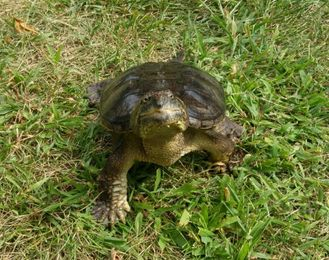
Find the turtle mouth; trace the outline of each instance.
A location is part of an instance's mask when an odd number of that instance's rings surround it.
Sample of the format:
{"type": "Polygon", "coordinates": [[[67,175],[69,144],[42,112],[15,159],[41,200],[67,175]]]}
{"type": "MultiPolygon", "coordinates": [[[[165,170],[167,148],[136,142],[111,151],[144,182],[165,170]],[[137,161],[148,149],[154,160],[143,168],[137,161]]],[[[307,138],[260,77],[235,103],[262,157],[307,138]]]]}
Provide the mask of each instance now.
{"type": "Polygon", "coordinates": [[[160,109],[156,108],[150,110],[146,112],[141,113],[139,119],[140,125],[144,127],[143,128],[149,132],[153,129],[153,130],[157,129],[158,130],[161,128],[176,128],[182,131],[185,130],[186,120],[186,112],[180,109],[160,109]]]}
{"type": "Polygon", "coordinates": [[[141,125],[139,133],[142,138],[148,138],[159,137],[159,138],[167,136],[171,136],[184,131],[186,130],[186,122],[183,121],[167,122],[164,124],[163,122],[157,123],[153,121],[151,122],[147,122],[149,123],[143,122],[141,125]]]}

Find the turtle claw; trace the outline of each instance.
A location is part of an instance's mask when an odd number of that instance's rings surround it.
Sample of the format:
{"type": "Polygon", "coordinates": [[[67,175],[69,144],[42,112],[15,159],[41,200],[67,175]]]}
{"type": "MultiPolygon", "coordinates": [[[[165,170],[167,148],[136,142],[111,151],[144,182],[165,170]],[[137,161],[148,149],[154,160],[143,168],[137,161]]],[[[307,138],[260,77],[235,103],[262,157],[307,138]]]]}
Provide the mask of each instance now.
{"type": "Polygon", "coordinates": [[[112,208],[109,213],[108,215],[111,225],[113,225],[117,222],[120,221],[123,223],[125,223],[125,218],[127,214],[127,213],[131,211],[130,207],[127,201],[125,199],[124,201],[120,201],[112,203],[112,208]]]}
{"type": "Polygon", "coordinates": [[[211,165],[210,170],[212,172],[223,174],[226,173],[228,169],[227,164],[226,164],[222,162],[215,162],[211,165]]]}
{"type": "Polygon", "coordinates": [[[118,202],[113,201],[111,205],[109,202],[103,201],[98,201],[93,209],[93,215],[97,221],[101,223],[106,226],[110,225],[113,226],[116,222],[120,221],[125,224],[125,218],[127,214],[131,210],[129,205],[127,201],[125,200],[123,201],[116,201],[118,202]]]}

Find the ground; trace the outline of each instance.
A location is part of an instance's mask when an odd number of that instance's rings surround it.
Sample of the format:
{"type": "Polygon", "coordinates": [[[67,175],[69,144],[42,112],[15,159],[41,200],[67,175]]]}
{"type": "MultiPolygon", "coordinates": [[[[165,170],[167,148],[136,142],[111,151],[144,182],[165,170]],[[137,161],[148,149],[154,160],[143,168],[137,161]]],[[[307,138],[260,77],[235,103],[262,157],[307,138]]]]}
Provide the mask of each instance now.
{"type": "Polygon", "coordinates": [[[0,0],[0,256],[4,259],[178,259],[324,259],[329,256],[329,182],[328,177],[329,103],[328,99],[329,51],[329,7],[326,1],[315,0],[241,1],[164,1],[103,1],[99,0],[23,1],[0,0]],[[185,50],[186,62],[209,72],[221,82],[225,90],[229,116],[247,129],[238,147],[246,154],[245,160],[228,175],[211,174],[205,153],[196,153],[186,156],[170,167],[142,164],[136,165],[130,173],[128,196],[132,209],[125,224],[119,224],[110,230],[95,222],[90,214],[97,192],[95,179],[111,151],[111,137],[97,124],[97,110],[88,107],[85,95],[88,84],[117,74],[132,66],[143,62],[167,60],[181,49],[185,50]]]}

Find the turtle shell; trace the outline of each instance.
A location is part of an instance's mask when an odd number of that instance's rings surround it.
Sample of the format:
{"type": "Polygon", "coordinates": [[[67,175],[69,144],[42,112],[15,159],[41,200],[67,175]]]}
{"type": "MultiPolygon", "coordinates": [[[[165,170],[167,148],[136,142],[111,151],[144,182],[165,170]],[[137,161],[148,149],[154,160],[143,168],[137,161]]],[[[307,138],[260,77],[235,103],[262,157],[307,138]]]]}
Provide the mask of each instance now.
{"type": "Polygon", "coordinates": [[[132,112],[142,98],[155,92],[169,90],[183,101],[187,108],[189,120],[189,126],[193,128],[207,129],[212,127],[217,122],[223,119],[225,112],[224,92],[218,81],[214,77],[203,71],[192,66],[178,62],[170,61],[172,62],[147,63],[131,68],[107,84],[101,94],[100,109],[101,118],[104,125],[111,130],[118,132],[128,132],[133,130],[130,127],[130,119],[132,112]]]}

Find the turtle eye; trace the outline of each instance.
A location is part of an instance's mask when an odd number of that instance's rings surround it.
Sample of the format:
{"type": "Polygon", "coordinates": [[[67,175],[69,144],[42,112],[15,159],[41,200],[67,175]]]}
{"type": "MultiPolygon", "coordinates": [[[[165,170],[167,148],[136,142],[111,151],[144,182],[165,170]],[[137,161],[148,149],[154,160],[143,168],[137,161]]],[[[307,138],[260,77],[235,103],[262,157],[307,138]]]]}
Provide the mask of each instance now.
{"type": "Polygon", "coordinates": [[[174,96],[172,92],[170,92],[172,91],[168,92],[167,91],[166,96],[170,98],[174,98],[174,96]]]}

